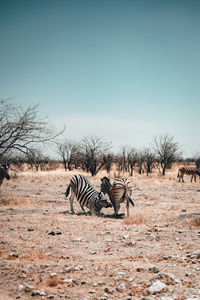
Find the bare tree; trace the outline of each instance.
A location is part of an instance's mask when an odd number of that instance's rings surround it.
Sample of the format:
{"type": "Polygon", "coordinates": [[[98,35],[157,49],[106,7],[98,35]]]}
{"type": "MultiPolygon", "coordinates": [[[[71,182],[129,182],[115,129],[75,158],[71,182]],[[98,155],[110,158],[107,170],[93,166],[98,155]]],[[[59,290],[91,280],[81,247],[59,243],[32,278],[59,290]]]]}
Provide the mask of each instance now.
{"type": "Polygon", "coordinates": [[[79,143],[74,142],[76,141],[68,140],[66,139],[63,143],[59,143],[57,144],[58,150],[59,155],[61,156],[62,160],[65,170],[67,170],[68,168],[69,171],[72,170],[72,166],[75,165],[76,157],[78,153],[80,147],[79,143]]]}
{"type": "Polygon", "coordinates": [[[0,135],[0,157],[13,151],[18,151],[26,154],[30,149],[34,148],[36,144],[41,143],[45,144],[45,143],[54,141],[57,136],[61,134],[65,130],[63,130],[58,133],[56,133],[55,129],[47,123],[47,121],[38,117],[38,105],[30,106],[24,108],[17,106],[9,99],[2,99],[0,102],[0,126],[1,130],[0,135]]]}
{"type": "Polygon", "coordinates": [[[81,145],[81,146],[83,153],[83,158],[86,171],[91,173],[92,176],[96,175],[103,166],[105,164],[105,160],[104,158],[108,151],[111,147],[110,144],[100,141],[102,140],[98,137],[90,136],[92,137],[87,137],[83,138],[81,145]]]}
{"type": "Polygon", "coordinates": [[[162,169],[162,175],[165,176],[166,169],[171,167],[171,164],[181,157],[181,153],[177,142],[175,142],[173,136],[169,136],[167,133],[166,135],[155,137],[153,143],[153,148],[160,164],[162,169]]]}
{"type": "Polygon", "coordinates": [[[28,163],[33,171],[34,167],[37,172],[41,166],[45,164],[48,164],[48,160],[50,160],[44,155],[43,154],[41,150],[42,149],[33,149],[35,150],[31,150],[26,154],[27,160],[27,165],[28,163]]]}
{"type": "Polygon", "coordinates": [[[133,170],[138,160],[138,153],[136,149],[134,148],[132,148],[128,150],[127,155],[127,160],[128,168],[130,172],[130,176],[133,176],[133,170]]]}
{"type": "Polygon", "coordinates": [[[104,163],[107,173],[109,174],[111,170],[112,165],[114,161],[114,157],[113,153],[108,153],[104,155],[103,156],[104,163]]]}
{"type": "Polygon", "coordinates": [[[194,159],[196,166],[197,169],[200,169],[200,153],[196,153],[196,156],[195,154],[194,159]]]}
{"type": "Polygon", "coordinates": [[[128,172],[129,168],[128,161],[128,155],[129,151],[127,147],[128,146],[122,146],[121,150],[115,157],[115,162],[117,166],[118,174],[119,175],[122,170],[123,173],[128,172]]]}
{"type": "Polygon", "coordinates": [[[154,163],[156,162],[156,159],[154,154],[151,149],[147,148],[146,147],[143,151],[144,163],[144,168],[146,172],[146,173],[148,177],[148,174],[152,172],[152,168],[154,167],[154,163]]]}

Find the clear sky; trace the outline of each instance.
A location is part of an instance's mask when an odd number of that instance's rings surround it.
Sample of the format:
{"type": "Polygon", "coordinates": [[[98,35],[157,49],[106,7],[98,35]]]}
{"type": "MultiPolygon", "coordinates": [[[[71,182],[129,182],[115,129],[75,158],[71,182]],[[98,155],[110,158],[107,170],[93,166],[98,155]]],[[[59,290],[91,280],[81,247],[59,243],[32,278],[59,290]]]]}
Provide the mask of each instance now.
{"type": "Polygon", "coordinates": [[[139,148],[150,144],[154,136],[167,133],[173,136],[182,148],[185,156],[190,156],[200,151],[200,0],[194,0],[88,0],[0,0],[0,98],[12,98],[21,105],[40,104],[40,111],[42,115],[48,115],[49,119],[59,128],[66,124],[66,137],[77,139],[87,136],[96,135],[105,141],[112,142],[114,151],[120,149],[120,145],[127,145],[139,148]]]}

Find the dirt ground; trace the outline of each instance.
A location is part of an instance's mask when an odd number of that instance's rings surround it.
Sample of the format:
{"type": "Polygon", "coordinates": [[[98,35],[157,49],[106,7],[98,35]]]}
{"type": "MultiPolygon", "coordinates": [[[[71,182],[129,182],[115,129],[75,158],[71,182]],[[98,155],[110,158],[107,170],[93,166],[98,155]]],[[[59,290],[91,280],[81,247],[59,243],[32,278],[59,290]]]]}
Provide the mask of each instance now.
{"type": "MultiPolygon", "coordinates": [[[[168,172],[165,178],[155,173],[148,177],[144,175],[124,176],[131,181],[133,189],[132,197],[136,205],[130,209],[131,217],[122,219],[115,219],[110,216],[114,212],[111,208],[102,210],[104,217],[91,216],[82,214],[79,204],[75,200],[74,207],[77,214],[71,215],[69,211],[69,200],[65,199],[64,193],[71,177],[75,172],[54,171],[33,173],[29,172],[20,173],[9,181],[5,180],[0,189],[0,300],[13,299],[129,299],[156,299],[165,300],[200,299],[200,181],[191,183],[189,175],[185,177],[185,183],[179,183],[176,177],[177,169],[168,172]]],[[[103,171],[93,178],[86,175],[97,190],[100,190],[100,178],[108,174],[103,171]]],[[[120,213],[126,213],[126,206],[122,203],[120,213]]],[[[114,175],[111,171],[109,178],[113,181],[114,175]]]]}

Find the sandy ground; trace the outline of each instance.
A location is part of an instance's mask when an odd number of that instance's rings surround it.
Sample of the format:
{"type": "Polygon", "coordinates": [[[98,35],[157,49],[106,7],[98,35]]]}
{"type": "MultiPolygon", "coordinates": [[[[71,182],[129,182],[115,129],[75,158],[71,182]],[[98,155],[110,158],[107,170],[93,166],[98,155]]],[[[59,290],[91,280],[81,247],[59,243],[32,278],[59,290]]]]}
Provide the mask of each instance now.
{"type": "MultiPolygon", "coordinates": [[[[69,202],[63,195],[71,177],[78,172],[67,173],[63,171],[57,171],[33,173],[21,173],[14,179],[3,182],[0,192],[0,300],[13,299],[129,299],[158,299],[163,300],[178,299],[200,299],[200,181],[191,184],[189,177],[185,177],[185,183],[179,183],[176,177],[177,170],[167,172],[166,178],[162,178],[156,173],[148,177],[144,175],[124,176],[129,178],[132,184],[135,207],[131,207],[131,217],[122,219],[115,219],[110,217],[113,211],[111,208],[102,211],[106,216],[102,217],[83,215],[76,200],[74,206],[77,215],[71,215],[69,211],[69,202]]],[[[96,189],[100,190],[100,178],[107,174],[103,172],[92,178],[87,175],[96,189]]],[[[126,206],[122,203],[120,213],[126,213],[126,206]]],[[[113,173],[109,176],[113,181],[113,173]]]]}

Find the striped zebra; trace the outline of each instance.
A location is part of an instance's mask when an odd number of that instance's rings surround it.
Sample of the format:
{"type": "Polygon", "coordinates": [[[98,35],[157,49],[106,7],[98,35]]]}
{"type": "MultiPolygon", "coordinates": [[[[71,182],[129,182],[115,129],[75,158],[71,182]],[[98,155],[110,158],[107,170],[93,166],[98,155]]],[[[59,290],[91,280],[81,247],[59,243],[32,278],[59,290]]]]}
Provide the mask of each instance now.
{"type": "Polygon", "coordinates": [[[182,178],[182,182],[184,182],[184,178],[183,180],[184,174],[189,175],[191,175],[191,183],[194,177],[194,181],[196,182],[196,176],[200,176],[200,170],[196,168],[189,168],[181,167],[183,168],[179,168],[177,178],[179,178],[179,183],[182,178]]]}
{"type": "Polygon", "coordinates": [[[8,181],[10,178],[10,174],[9,176],[8,171],[6,167],[5,166],[1,167],[0,168],[0,187],[2,183],[4,178],[6,178],[8,181]]]}
{"type": "Polygon", "coordinates": [[[104,194],[108,194],[110,200],[113,205],[114,209],[114,214],[116,217],[120,208],[120,203],[123,203],[125,200],[126,202],[127,214],[127,217],[129,217],[129,203],[131,203],[134,207],[134,203],[132,199],[131,198],[132,190],[130,184],[130,182],[126,179],[115,179],[115,180],[112,185],[107,177],[103,177],[102,179],[101,177],[101,190],[104,194]]]}
{"type": "Polygon", "coordinates": [[[70,199],[70,210],[73,215],[74,213],[73,202],[75,195],[80,205],[82,210],[85,212],[84,206],[85,207],[87,207],[91,212],[97,214],[95,215],[99,215],[102,208],[105,207],[105,208],[112,207],[112,204],[109,202],[107,200],[101,192],[100,193],[95,190],[89,181],[85,176],[81,175],[74,175],[71,179],[66,191],[66,198],[67,198],[71,190],[70,199]]]}

